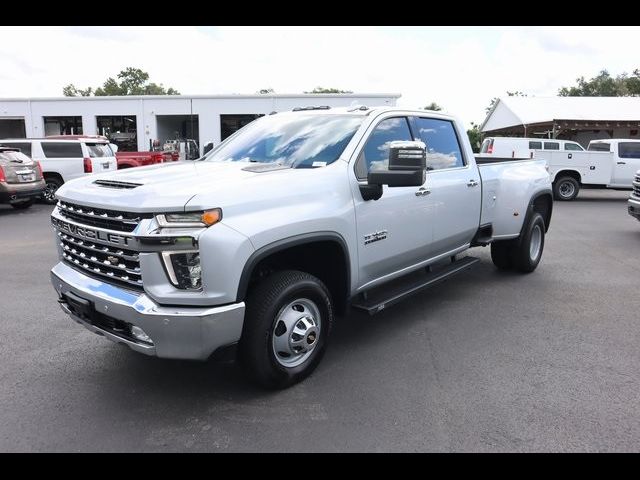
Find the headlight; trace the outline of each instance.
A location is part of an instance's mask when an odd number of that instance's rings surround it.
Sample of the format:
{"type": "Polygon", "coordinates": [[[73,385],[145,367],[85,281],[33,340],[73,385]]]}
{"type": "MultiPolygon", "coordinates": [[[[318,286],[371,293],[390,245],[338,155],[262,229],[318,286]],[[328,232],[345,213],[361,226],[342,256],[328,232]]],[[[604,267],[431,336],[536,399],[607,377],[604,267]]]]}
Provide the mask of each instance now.
{"type": "Polygon", "coordinates": [[[162,254],[166,270],[173,285],[180,289],[195,290],[199,290],[202,286],[201,267],[200,263],[199,252],[195,251],[183,252],[169,252],[162,252],[162,254]]]}
{"type": "Polygon", "coordinates": [[[211,226],[219,222],[222,218],[222,210],[218,208],[210,210],[197,212],[171,213],[163,214],[156,216],[159,226],[167,228],[204,227],[211,226]]]}

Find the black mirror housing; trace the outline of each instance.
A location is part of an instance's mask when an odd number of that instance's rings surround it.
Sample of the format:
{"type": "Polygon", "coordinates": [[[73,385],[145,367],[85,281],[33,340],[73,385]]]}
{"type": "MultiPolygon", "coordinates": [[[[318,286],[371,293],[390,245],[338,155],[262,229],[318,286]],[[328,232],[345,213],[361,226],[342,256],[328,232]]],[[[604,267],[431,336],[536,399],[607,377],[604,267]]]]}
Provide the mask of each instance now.
{"type": "Polygon", "coordinates": [[[424,185],[426,173],[424,169],[418,170],[385,170],[371,171],[368,175],[368,185],[387,185],[391,187],[419,186],[424,185]]]}
{"type": "Polygon", "coordinates": [[[371,170],[367,177],[369,185],[386,185],[393,187],[420,186],[424,184],[426,177],[426,147],[424,143],[419,141],[395,141],[390,143],[389,151],[388,170],[371,170]]]}

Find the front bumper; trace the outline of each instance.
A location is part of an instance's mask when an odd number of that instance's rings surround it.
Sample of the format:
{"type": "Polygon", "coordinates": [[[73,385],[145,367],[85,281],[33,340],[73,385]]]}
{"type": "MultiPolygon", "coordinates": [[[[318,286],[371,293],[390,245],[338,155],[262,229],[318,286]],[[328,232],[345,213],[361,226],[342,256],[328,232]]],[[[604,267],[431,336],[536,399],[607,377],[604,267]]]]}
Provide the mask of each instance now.
{"type": "Polygon", "coordinates": [[[41,195],[45,188],[45,184],[44,179],[36,182],[31,182],[22,184],[18,183],[12,183],[0,182],[0,203],[2,203],[32,199],[41,195]]]}
{"type": "Polygon", "coordinates": [[[640,221],[640,199],[637,200],[633,198],[628,199],[628,213],[635,218],[640,221]]]}
{"type": "Polygon", "coordinates": [[[219,348],[236,343],[240,338],[243,326],[245,307],[244,303],[212,307],[161,306],[145,294],[108,284],[87,276],[63,263],[58,263],[51,271],[51,280],[59,296],[62,309],[76,321],[89,330],[101,335],[112,341],[125,344],[134,350],[149,355],[165,358],[205,360],[219,348]],[[108,323],[115,321],[119,325],[128,324],[142,328],[153,341],[153,345],[136,340],[130,336],[121,334],[118,329],[112,330],[105,326],[104,318],[108,323]],[[73,307],[63,300],[63,295],[70,293],[90,302],[96,315],[80,316],[72,311],[73,307]],[[94,321],[97,317],[102,321],[94,321]]]}

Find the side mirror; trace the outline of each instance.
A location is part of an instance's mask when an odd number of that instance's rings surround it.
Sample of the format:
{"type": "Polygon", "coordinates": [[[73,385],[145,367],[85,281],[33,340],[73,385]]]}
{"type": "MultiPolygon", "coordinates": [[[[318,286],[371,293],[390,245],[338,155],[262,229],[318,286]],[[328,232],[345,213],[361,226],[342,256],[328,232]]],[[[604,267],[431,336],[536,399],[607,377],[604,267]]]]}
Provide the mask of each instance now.
{"type": "Polygon", "coordinates": [[[419,141],[395,141],[390,143],[389,149],[388,170],[371,170],[368,175],[368,185],[386,185],[393,187],[420,186],[425,182],[426,168],[426,147],[424,143],[419,141]]]}
{"type": "Polygon", "coordinates": [[[214,146],[213,142],[207,142],[209,143],[205,144],[203,151],[203,154],[206,154],[214,148],[214,146]]]}

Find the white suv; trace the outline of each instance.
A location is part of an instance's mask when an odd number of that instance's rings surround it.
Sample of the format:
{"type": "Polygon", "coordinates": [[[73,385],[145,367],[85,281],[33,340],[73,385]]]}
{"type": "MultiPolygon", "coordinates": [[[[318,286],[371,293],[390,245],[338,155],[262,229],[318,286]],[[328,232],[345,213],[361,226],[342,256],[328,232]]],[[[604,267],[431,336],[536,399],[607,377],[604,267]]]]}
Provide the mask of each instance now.
{"type": "Polygon", "coordinates": [[[45,202],[51,204],[56,203],[55,194],[57,190],[64,182],[89,174],[117,170],[117,161],[107,139],[101,136],[62,135],[36,139],[0,139],[0,144],[18,148],[29,157],[40,162],[43,170],[46,186],[43,196],[45,202]]]}

